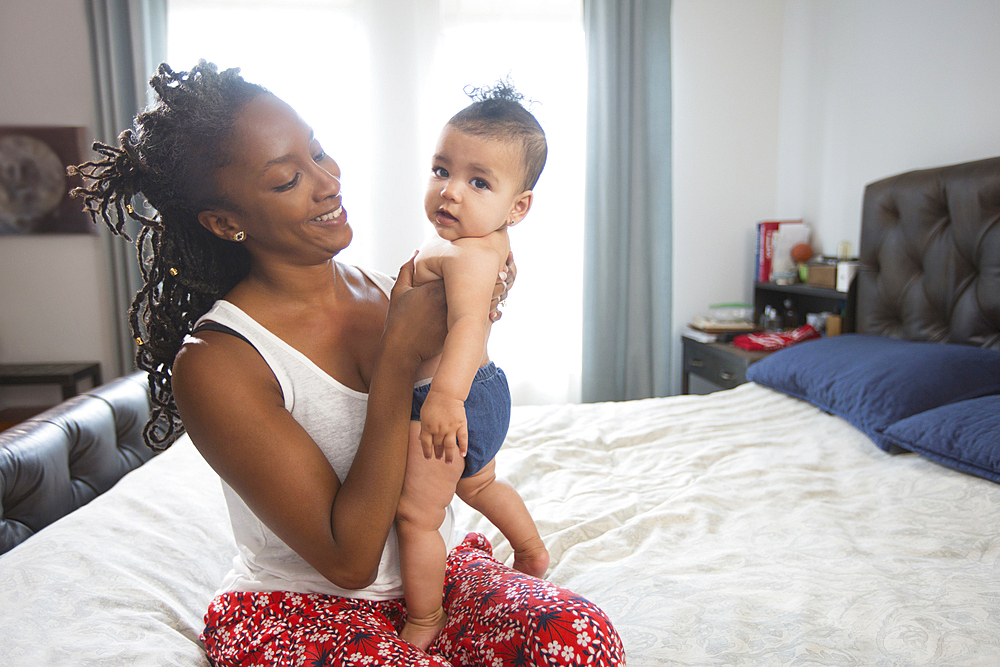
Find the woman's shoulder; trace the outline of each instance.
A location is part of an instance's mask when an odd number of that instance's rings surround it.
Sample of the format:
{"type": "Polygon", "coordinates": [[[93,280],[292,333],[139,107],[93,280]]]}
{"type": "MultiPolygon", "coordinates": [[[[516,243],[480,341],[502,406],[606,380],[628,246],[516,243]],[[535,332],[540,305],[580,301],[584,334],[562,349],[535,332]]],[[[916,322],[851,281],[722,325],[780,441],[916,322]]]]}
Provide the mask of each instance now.
{"type": "Polygon", "coordinates": [[[350,271],[360,280],[366,280],[372,283],[382,292],[388,297],[395,281],[394,277],[378,270],[352,265],[348,265],[344,268],[350,271]]]}

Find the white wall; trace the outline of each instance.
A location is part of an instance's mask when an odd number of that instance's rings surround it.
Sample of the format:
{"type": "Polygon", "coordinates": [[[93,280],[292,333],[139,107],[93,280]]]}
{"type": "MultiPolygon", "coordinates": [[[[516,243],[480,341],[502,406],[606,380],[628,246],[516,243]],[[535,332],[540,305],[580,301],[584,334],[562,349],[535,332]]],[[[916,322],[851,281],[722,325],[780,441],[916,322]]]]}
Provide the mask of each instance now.
{"type": "Polygon", "coordinates": [[[788,0],[781,91],[781,118],[776,215],[803,217],[814,226],[824,250],[832,252],[840,240],[851,240],[856,253],[860,235],[861,201],[865,184],[897,172],[1000,156],[1000,2],[980,0],[788,0]]]}
{"type": "Polygon", "coordinates": [[[677,389],[680,381],[680,329],[711,302],[752,298],[753,224],[763,218],[805,218],[819,251],[834,252],[839,241],[850,240],[856,253],[859,240],[861,204],[865,183],[900,172],[1000,155],[1000,19],[1000,1],[979,0],[674,0],[672,17],[673,99],[674,350],[672,375],[677,389]]]}
{"type": "Polygon", "coordinates": [[[780,80],[785,0],[673,0],[671,22],[672,58],[673,278],[673,389],[679,393],[681,360],[680,333],[684,326],[713,302],[750,301],[754,256],[752,251],[755,222],[775,215],[778,157],[780,80]]]}
{"type": "MultiPolygon", "coordinates": [[[[107,380],[111,375],[113,352],[111,348],[108,281],[103,259],[103,238],[97,234],[0,236],[0,362],[100,361],[107,380]]],[[[5,0],[0,6],[0,125],[49,125],[94,127],[94,104],[89,41],[82,0],[5,0]]],[[[59,401],[58,388],[4,387],[0,389],[0,406],[47,404],[59,401]]]]}

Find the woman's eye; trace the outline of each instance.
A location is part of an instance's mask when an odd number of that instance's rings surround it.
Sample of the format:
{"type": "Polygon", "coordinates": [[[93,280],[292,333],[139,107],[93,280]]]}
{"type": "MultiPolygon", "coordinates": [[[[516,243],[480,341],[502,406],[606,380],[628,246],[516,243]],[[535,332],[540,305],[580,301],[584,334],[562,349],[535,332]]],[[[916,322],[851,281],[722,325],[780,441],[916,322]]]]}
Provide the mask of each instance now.
{"type": "Polygon", "coordinates": [[[471,182],[474,188],[481,189],[489,189],[489,185],[486,181],[481,178],[474,178],[471,182]]]}
{"type": "Polygon", "coordinates": [[[323,159],[327,157],[327,154],[321,149],[313,158],[315,162],[319,162],[323,160],[323,159]]]}
{"type": "Polygon", "coordinates": [[[297,183],[299,179],[299,174],[296,174],[294,178],[290,181],[282,185],[276,187],[275,190],[279,192],[284,192],[289,190],[293,188],[297,183]]]}

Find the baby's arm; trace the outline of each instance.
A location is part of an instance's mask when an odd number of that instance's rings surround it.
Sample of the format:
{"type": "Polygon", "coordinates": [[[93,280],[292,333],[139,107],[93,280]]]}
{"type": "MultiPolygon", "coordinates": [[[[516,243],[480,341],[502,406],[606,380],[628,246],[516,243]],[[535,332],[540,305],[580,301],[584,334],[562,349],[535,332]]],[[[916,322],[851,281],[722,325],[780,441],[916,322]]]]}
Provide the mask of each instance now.
{"type": "Polygon", "coordinates": [[[451,251],[442,259],[440,267],[448,306],[448,333],[440,360],[421,411],[421,443],[425,456],[443,456],[450,463],[456,446],[464,457],[467,448],[467,426],[464,405],[476,373],[484,358],[489,330],[489,312],[498,269],[503,263],[496,251],[482,243],[480,239],[463,239],[454,242],[451,251]]]}

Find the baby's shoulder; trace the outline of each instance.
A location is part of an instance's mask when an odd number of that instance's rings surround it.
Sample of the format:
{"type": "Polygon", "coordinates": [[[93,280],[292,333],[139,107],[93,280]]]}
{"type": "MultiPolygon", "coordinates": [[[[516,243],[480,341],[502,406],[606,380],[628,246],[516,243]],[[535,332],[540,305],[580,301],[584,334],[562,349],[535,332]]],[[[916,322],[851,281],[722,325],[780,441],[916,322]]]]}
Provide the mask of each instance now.
{"type": "Polygon", "coordinates": [[[416,259],[415,281],[419,284],[430,280],[444,278],[447,272],[467,272],[479,269],[489,272],[495,272],[506,262],[509,246],[503,243],[504,239],[496,239],[491,237],[469,237],[449,241],[438,238],[429,240],[421,247],[416,259]]]}

